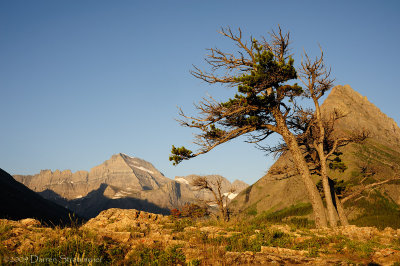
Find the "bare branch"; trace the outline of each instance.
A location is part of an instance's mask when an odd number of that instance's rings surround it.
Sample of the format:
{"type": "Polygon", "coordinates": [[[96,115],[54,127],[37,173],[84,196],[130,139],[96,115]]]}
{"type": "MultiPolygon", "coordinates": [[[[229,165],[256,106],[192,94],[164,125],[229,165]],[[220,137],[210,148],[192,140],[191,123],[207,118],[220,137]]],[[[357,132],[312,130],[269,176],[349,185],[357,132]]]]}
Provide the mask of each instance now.
{"type": "Polygon", "coordinates": [[[400,177],[395,177],[393,178],[377,182],[367,185],[366,185],[354,192],[342,199],[341,200],[342,203],[344,203],[353,198],[359,195],[364,191],[369,190],[367,189],[372,189],[376,187],[393,181],[400,180],[400,177]]]}

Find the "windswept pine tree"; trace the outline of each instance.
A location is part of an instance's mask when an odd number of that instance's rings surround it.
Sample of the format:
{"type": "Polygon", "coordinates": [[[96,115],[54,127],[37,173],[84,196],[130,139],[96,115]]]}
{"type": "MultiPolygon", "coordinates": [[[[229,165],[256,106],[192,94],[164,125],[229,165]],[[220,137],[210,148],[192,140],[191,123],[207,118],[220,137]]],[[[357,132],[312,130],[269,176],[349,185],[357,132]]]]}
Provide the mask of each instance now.
{"type": "Polygon", "coordinates": [[[180,109],[181,122],[182,126],[199,129],[202,133],[195,135],[195,143],[201,148],[195,153],[183,147],[178,148],[173,145],[170,159],[175,165],[184,160],[192,158],[210,151],[219,145],[243,135],[248,136],[251,143],[261,143],[274,133],[279,134],[282,138],[291,154],[297,170],[300,174],[313,208],[316,226],[321,227],[327,226],[327,221],[321,197],[313,181],[306,161],[296,138],[297,127],[292,125],[298,120],[295,105],[296,99],[304,94],[303,89],[295,82],[298,78],[293,58],[289,53],[289,33],[283,33],[280,26],[277,31],[272,31],[268,41],[263,37],[261,41],[251,37],[249,43],[243,41],[241,29],[236,35],[229,29],[222,29],[220,33],[234,42],[239,49],[238,54],[227,53],[215,48],[209,49],[210,54],[205,58],[211,68],[210,72],[196,68],[191,72],[193,76],[211,84],[223,84],[237,89],[237,93],[233,97],[224,102],[219,102],[211,97],[205,98],[196,106],[200,116],[194,117],[188,116],[180,109]]]}

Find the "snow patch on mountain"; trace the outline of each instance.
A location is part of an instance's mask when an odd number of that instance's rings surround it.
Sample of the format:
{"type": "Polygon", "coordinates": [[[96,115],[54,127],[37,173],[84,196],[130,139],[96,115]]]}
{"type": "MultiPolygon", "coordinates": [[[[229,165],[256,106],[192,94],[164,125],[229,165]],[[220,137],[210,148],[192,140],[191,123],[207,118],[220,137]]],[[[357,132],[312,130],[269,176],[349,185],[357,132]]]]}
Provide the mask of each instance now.
{"type": "Polygon", "coordinates": [[[187,179],[181,178],[175,178],[175,182],[176,181],[180,183],[190,184],[189,183],[189,181],[185,180],[187,179]]]}
{"type": "Polygon", "coordinates": [[[234,193],[229,192],[225,193],[223,195],[228,197],[228,198],[232,200],[233,199],[238,195],[238,193],[234,193]]]}
{"type": "Polygon", "coordinates": [[[117,199],[125,197],[131,193],[124,191],[120,191],[116,193],[112,198],[113,199],[117,199]]]}
{"type": "Polygon", "coordinates": [[[137,166],[135,165],[134,167],[143,171],[145,171],[151,174],[156,174],[154,172],[146,168],[141,166],[137,166]]]}

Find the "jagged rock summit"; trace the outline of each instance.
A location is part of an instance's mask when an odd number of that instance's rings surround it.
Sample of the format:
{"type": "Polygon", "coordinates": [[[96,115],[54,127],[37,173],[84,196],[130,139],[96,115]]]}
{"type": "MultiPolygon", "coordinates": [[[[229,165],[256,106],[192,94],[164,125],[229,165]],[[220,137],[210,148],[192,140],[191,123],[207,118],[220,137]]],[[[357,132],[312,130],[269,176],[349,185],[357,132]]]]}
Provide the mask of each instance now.
{"type": "Polygon", "coordinates": [[[133,208],[159,213],[168,213],[169,208],[173,207],[180,203],[182,194],[179,187],[177,189],[175,182],[166,177],[149,162],[139,158],[129,156],[122,153],[118,153],[99,165],[92,168],[89,172],[85,171],[78,171],[73,173],[69,170],[61,171],[57,170],[53,172],[49,170],[42,170],[39,174],[28,176],[23,176],[19,175],[13,176],[16,180],[24,184],[44,197],[70,209],[87,219],[95,216],[103,210],[110,208],[122,208],[126,209],[133,208]]]}
{"type": "MultiPolygon", "coordinates": [[[[344,153],[341,157],[347,168],[344,172],[329,171],[329,176],[345,182],[349,190],[365,182],[375,182],[388,179],[399,173],[400,165],[400,129],[395,121],[386,115],[366,98],[354,90],[349,85],[339,86],[333,88],[321,107],[322,114],[327,117],[335,109],[346,115],[335,126],[335,130],[338,134],[364,130],[369,132],[369,137],[364,143],[348,145],[340,150],[344,153]]],[[[260,179],[254,184],[239,194],[231,203],[231,207],[236,213],[256,215],[266,211],[276,211],[290,206],[309,202],[303,183],[293,165],[290,153],[285,153],[272,165],[267,174],[260,179]]],[[[345,205],[348,218],[358,225],[375,225],[373,221],[382,222],[382,227],[386,220],[400,224],[399,212],[400,198],[400,184],[392,183],[382,186],[353,201],[348,201],[345,205]],[[375,204],[381,204],[377,208],[375,204]]],[[[315,181],[319,180],[316,176],[315,181]]]]}
{"type": "Polygon", "coordinates": [[[47,190],[50,190],[64,198],[70,200],[83,197],[93,190],[99,189],[101,184],[123,188],[132,191],[137,191],[158,189],[170,181],[150,163],[139,158],[131,157],[123,153],[119,153],[114,155],[108,160],[101,164],[92,168],[90,172],[84,171],[78,171],[73,174],[70,170],[60,171],[42,170],[39,174],[31,176],[22,176],[18,175],[14,176],[16,180],[39,192],[47,190]]]}
{"type": "MultiPolygon", "coordinates": [[[[139,158],[129,156],[122,153],[118,153],[99,165],[94,167],[89,171],[78,171],[73,174],[70,170],[58,171],[42,170],[39,174],[26,176],[18,175],[14,176],[15,179],[38,193],[42,196],[72,210],[85,218],[93,218],[103,210],[111,208],[136,209],[150,212],[168,214],[170,209],[182,207],[185,203],[192,203],[202,199],[210,199],[209,193],[195,191],[189,183],[191,177],[183,177],[172,180],[166,177],[149,162],[139,158]]],[[[225,178],[221,177],[224,181],[224,193],[231,189],[231,183],[225,178]]],[[[237,186],[242,189],[246,184],[242,182],[236,181],[237,186]]],[[[229,194],[230,198],[237,195],[229,194]]]]}
{"type": "Polygon", "coordinates": [[[381,110],[368,100],[366,96],[363,96],[359,93],[351,88],[349,84],[343,86],[339,85],[334,87],[326,99],[321,106],[322,111],[324,115],[328,115],[335,109],[337,109],[346,116],[338,121],[337,128],[348,131],[351,130],[367,129],[371,134],[371,138],[377,138],[391,145],[400,146],[400,129],[395,121],[382,112],[381,110]]]}

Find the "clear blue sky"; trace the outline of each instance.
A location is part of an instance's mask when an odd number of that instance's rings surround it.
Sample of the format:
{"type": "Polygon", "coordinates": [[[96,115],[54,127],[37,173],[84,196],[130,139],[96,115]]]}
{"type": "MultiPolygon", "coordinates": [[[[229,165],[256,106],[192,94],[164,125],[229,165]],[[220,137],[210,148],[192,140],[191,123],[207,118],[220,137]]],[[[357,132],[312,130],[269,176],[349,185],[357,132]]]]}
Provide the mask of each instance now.
{"type": "Polygon", "coordinates": [[[168,159],[172,144],[194,148],[191,144],[193,131],[177,124],[177,104],[189,113],[193,111],[192,105],[208,93],[221,100],[233,94],[233,89],[204,84],[189,74],[192,63],[204,67],[203,58],[207,48],[216,46],[223,49],[232,49],[232,43],[222,38],[216,31],[222,26],[241,27],[243,31],[257,37],[264,35],[279,24],[285,29],[291,31],[293,52],[300,54],[303,48],[312,53],[318,52],[318,43],[324,48],[327,63],[331,65],[337,84],[349,84],[399,123],[399,85],[400,1],[145,1],[55,0],[43,1],[0,0],[0,90],[1,94],[0,167],[13,174],[35,174],[41,169],[54,169],[88,170],[118,152],[140,157],[151,162],[168,177],[191,174],[221,174],[232,180],[238,178],[252,184],[259,179],[273,162],[273,157],[267,157],[254,147],[239,140],[226,144],[207,154],[173,167],[168,159]]]}

